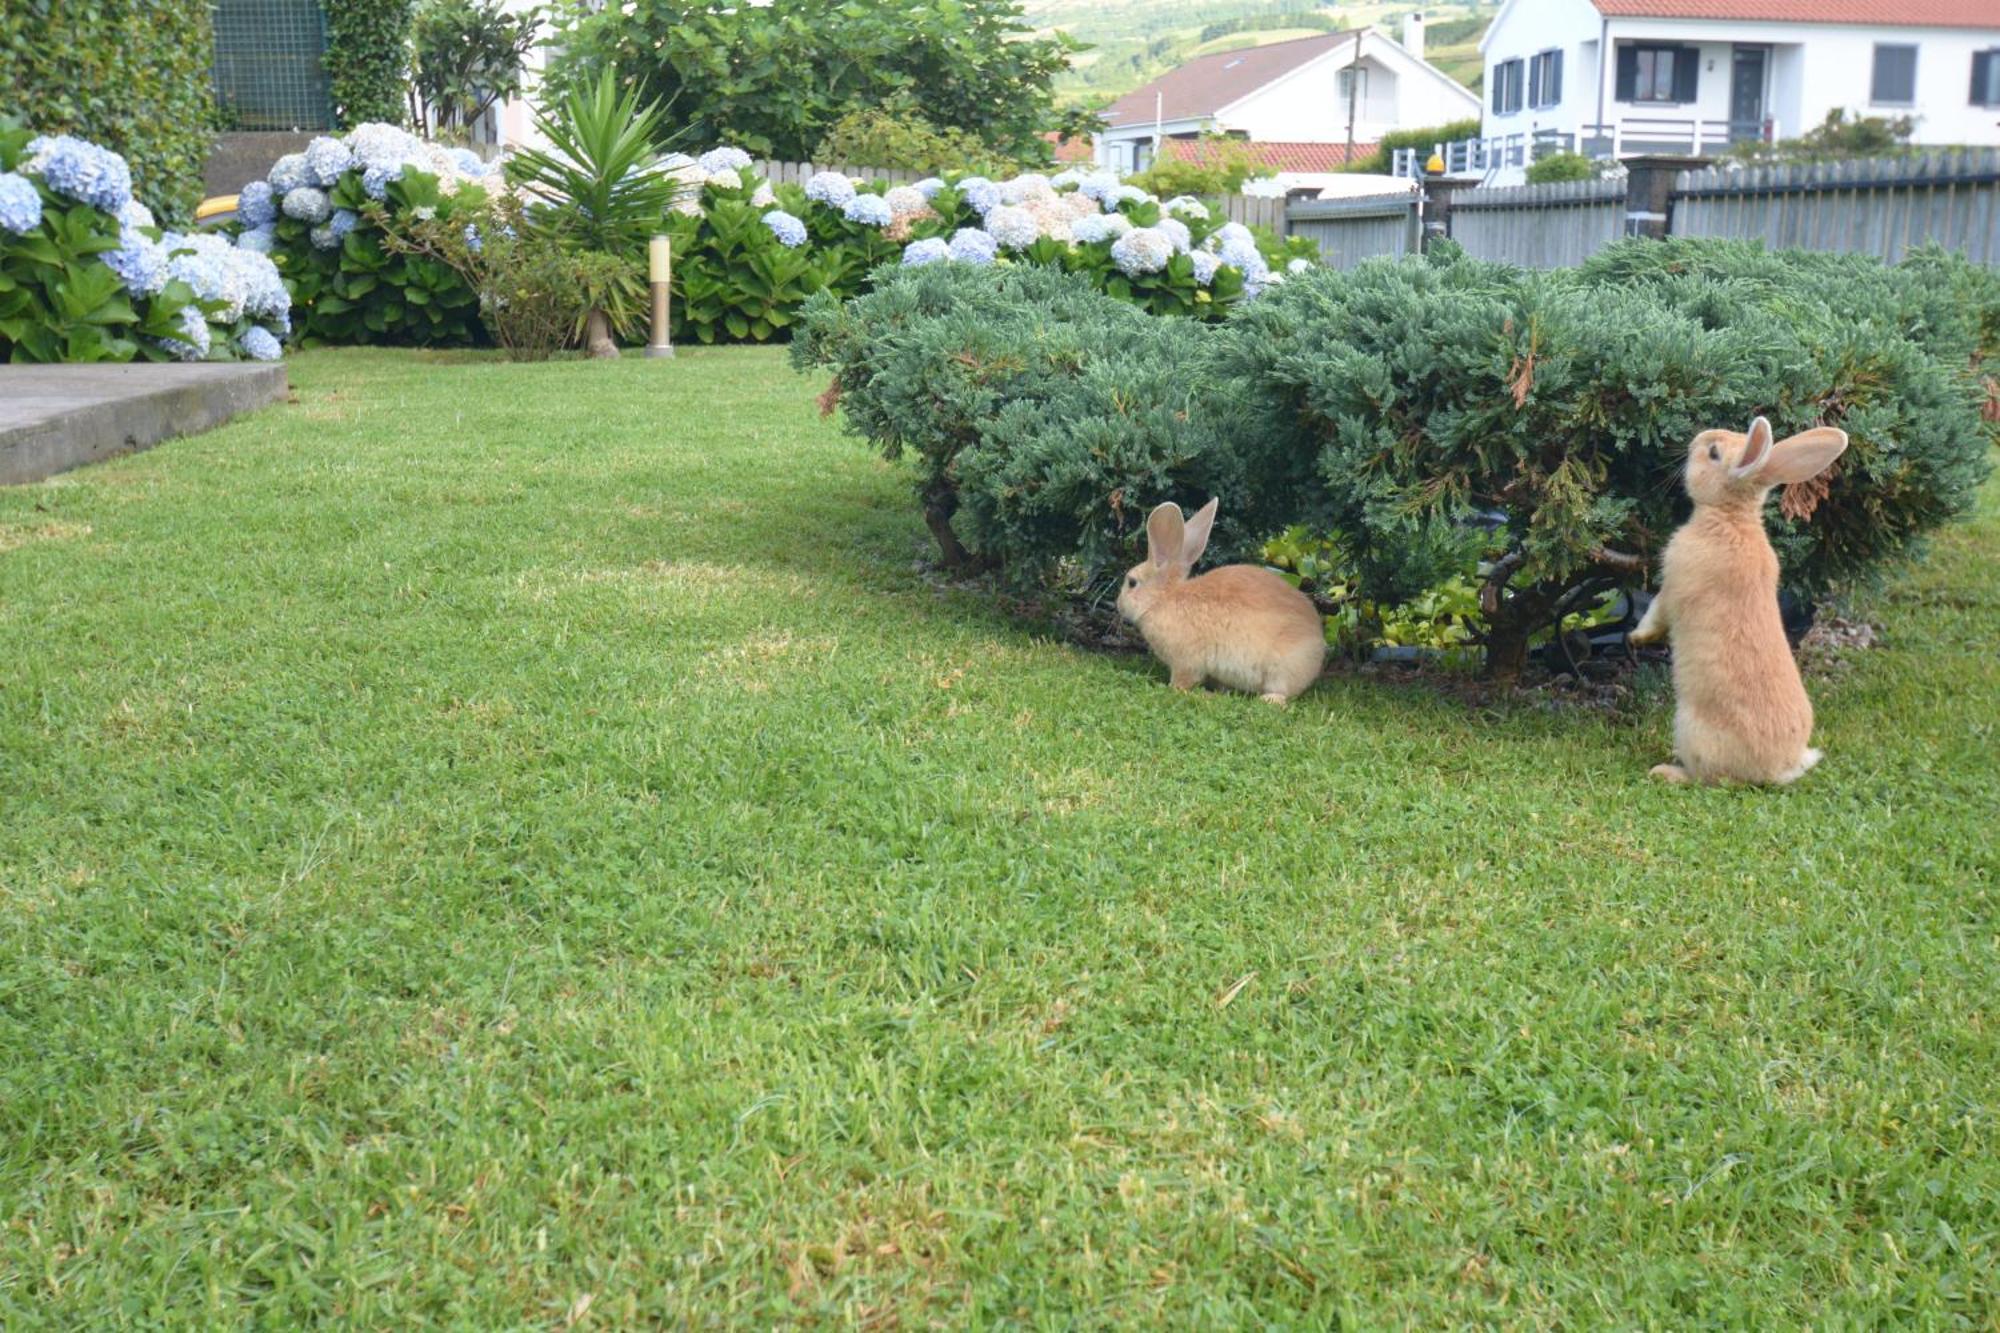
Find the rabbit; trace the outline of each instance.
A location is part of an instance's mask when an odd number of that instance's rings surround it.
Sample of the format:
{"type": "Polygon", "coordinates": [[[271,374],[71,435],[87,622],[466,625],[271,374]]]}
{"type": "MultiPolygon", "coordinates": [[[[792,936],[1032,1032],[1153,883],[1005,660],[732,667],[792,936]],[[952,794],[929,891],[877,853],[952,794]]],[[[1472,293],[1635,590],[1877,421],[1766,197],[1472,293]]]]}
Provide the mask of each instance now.
{"type": "Polygon", "coordinates": [[[1777,598],[1778,562],[1763,525],[1763,504],[1774,486],[1808,480],[1826,470],[1848,447],[1846,433],[1821,426],[1774,443],[1770,423],[1760,415],[1745,434],[1710,429],[1693,439],[1684,484],[1696,507],[1663,552],[1660,590],[1629,639],[1637,645],[1672,639],[1676,763],[1657,765],[1650,774],[1670,782],[1789,784],[1813,767],[1823,755],[1809,746],[1814,714],[1783,630],[1777,598]]]}
{"type": "Polygon", "coordinates": [[[1147,521],[1149,558],[1127,572],[1116,604],[1122,617],[1139,629],[1152,652],[1169,667],[1171,686],[1184,691],[1211,680],[1282,706],[1309,687],[1321,673],[1327,647],[1320,615],[1306,595],[1269,570],[1249,565],[1228,565],[1191,579],[1190,570],[1207,545],[1219,502],[1213,498],[1188,521],[1171,501],[1155,507],[1147,521]]]}

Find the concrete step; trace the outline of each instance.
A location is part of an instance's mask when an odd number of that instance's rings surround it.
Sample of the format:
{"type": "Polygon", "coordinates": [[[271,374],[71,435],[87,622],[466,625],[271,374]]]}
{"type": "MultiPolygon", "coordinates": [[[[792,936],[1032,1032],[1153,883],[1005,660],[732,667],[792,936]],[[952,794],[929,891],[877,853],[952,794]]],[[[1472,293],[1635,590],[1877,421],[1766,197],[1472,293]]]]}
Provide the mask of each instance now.
{"type": "Polygon", "coordinates": [[[150,447],[166,439],[208,430],[239,414],[285,398],[289,389],[283,363],[137,363],[88,365],[0,365],[0,485],[33,482],[82,465],[150,447]]]}

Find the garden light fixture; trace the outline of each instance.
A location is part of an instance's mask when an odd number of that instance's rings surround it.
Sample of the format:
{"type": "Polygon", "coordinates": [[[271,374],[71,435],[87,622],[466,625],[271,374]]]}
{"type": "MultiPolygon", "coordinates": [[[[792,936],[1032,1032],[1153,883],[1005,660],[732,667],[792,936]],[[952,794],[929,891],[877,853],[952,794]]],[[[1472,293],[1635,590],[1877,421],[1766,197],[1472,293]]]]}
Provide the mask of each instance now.
{"type": "Polygon", "coordinates": [[[672,357],[674,353],[669,334],[669,291],[671,272],[670,238],[665,234],[652,236],[649,246],[649,278],[652,296],[652,334],[644,353],[647,358],[672,357]]]}

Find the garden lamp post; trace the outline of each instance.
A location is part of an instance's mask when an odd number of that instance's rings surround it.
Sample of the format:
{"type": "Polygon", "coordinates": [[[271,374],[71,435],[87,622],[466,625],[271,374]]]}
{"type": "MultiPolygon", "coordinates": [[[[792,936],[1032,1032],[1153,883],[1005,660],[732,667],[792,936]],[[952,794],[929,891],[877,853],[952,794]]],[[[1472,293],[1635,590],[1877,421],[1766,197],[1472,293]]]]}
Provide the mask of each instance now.
{"type": "Polygon", "coordinates": [[[669,291],[671,272],[670,238],[665,234],[652,236],[649,246],[649,277],[652,299],[652,333],[644,354],[647,358],[674,356],[669,333],[669,291]]]}

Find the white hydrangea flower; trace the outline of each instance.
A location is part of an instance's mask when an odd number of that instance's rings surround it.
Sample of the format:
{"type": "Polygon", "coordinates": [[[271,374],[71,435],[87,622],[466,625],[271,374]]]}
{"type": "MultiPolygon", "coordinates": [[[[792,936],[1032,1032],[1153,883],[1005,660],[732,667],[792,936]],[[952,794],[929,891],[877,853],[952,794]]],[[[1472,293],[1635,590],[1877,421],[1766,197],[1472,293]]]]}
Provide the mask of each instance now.
{"type": "Polygon", "coordinates": [[[840,172],[822,171],[812,176],[806,183],[803,191],[810,200],[835,208],[843,208],[854,199],[856,191],[855,182],[840,172]]]}
{"type": "Polygon", "coordinates": [[[926,201],[930,200],[941,190],[945,187],[945,183],[941,178],[933,176],[918,181],[911,187],[923,195],[926,201]]]}
{"type": "Polygon", "coordinates": [[[900,216],[914,214],[922,211],[928,206],[929,198],[914,186],[900,185],[889,189],[884,196],[895,215],[900,216]]]}
{"type": "Polygon", "coordinates": [[[754,207],[765,208],[774,207],[778,201],[774,190],[768,181],[761,181],[752,196],[750,202],[754,207]]]}
{"type": "Polygon", "coordinates": [[[732,146],[722,146],[708,151],[697,158],[697,164],[705,175],[713,176],[726,171],[733,176],[739,169],[752,166],[754,161],[746,151],[732,146]]]}
{"type": "Polygon", "coordinates": [[[1286,267],[1287,272],[1293,274],[1303,273],[1311,270],[1314,266],[1311,260],[1300,256],[1289,261],[1286,267]]]}
{"type": "Polygon", "coordinates": [[[1169,216],[1161,218],[1154,226],[1169,238],[1177,252],[1185,253],[1191,249],[1193,244],[1191,234],[1186,224],[1177,218],[1169,216]]]}
{"type": "Polygon", "coordinates": [[[1036,173],[1022,173],[999,186],[1000,202],[1004,205],[1017,206],[1052,196],[1054,192],[1047,176],[1036,173]]]}
{"type": "Polygon", "coordinates": [[[1196,282],[1203,287],[1211,286],[1216,273],[1221,266],[1221,261],[1216,255],[1203,251],[1193,251],[1190,256],[1196,282]]]}
{"type": "Polygon", "coordinates": [[[1206,220],[1211,216],[1209,208],[1200,200],[1190,195],[1181,195],[1168,200],[1162,206],[1165,212],[1174,216],[1199,220],[1206,220]]]}
{"type": "Polygon", "coordinates": [[[1134,229],[1130,219],[1121,214],[1097,214],[1076,219],[1071,225],[1071,236],[1076,242],[1086,244],[1115,240],[1134,229]]]}
{"type": "Polygon", "coordinates": [[[1156,228],[1134,228],[1113,242],[1111,257],[1119,269],[1130,277],[1162,271],[1175,253],[1171,239],[1156,228]]]}
{"type": "Polygon", "coordinates": [[[1001,205],[988,212],[985,217],[985,229],[1002,249],[1015,250],[1027,248],[1040,238],[1041,229],[1033,214],[1023,207],[1001,205]]]}

